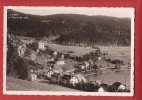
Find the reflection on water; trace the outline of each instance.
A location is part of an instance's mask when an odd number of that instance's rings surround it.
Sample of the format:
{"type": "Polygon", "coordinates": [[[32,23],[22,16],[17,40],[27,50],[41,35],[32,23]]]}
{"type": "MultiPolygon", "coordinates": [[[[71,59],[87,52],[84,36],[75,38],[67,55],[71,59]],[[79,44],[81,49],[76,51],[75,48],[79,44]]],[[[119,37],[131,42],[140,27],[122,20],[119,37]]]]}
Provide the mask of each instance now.
{"type": "Polygon", "coordinates": [[[130,70],[124,70],[120,72],[115,72],[113,71],[109,73],[100,74],[96,75],[92,75],[86,76],[86,79],[89,80],[103,80],[104,83],[111,84],[115,82],[121,82],[125,84],[126,83],[126,86],[130,86],[130,70]],[[126,78],[126,82],[125,81],[126,78]]]}

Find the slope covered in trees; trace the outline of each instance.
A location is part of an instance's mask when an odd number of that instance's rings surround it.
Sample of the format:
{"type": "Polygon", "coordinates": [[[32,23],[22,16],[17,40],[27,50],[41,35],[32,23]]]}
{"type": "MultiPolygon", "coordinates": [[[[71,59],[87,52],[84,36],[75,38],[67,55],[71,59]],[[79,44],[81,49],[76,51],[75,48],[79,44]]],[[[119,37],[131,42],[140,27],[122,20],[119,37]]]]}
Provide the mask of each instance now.
{"type": "Polygon", "coordinates": [[[16,35],[32,37],[47,37],[52,35],[55,36],[59,36],[54,42],[61,44],[67,45],[84,44],[93,45],[91,44],[106,45],[115,45],[128,46],[130,45],[131,37],[131,22],[130,18],[120,18],[104,16],[92,16],[73,14],[60,14],[44,16],[30,15],[17,12],[16,12],[12,10],[8,10],[8,28],[12,34],[16,35]]]}
{"type": "Polygon", "coordinates": [[[28,78],[29,68],[27,63],[29,61],[19,56],[17,49],[18,49],[17,44],[18,46],[17,42],[21,43],[20,42],[20,40],[17,40],[14,36],[10,35],[12,36],[8,36],[7,39],[7,60],[6,71],[6,75],[9,76],[18,78],[22,79],[26,79],[28,78]]]}

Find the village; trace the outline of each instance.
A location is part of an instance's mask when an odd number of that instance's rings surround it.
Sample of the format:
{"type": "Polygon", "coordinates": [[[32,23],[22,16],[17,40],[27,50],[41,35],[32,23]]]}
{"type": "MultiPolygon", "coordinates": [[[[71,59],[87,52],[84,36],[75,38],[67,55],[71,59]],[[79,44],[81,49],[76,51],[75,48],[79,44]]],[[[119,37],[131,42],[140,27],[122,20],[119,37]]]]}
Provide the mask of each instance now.
{"type": "Polygon", "coordinates": [[[39,82],[43,80],[47,81],[48,83],[53,84],[59,85],[65,87],[71,88],[83,91],[94,92],[130,92],[130,86],[128,86],[128,81],[126,84],[126,77],[124,77],[124,82],[117,80],[110,83],[109,81],[109,83],[104,80],[96,78],[97,79],[89,79],[88,76],[92,76],[97,77],[104,75],[115,74],[120,73],[125,71],[129,72],[131,67],[130,62],[119,58],[110,58],[110,54],[106,51],[102,51],[98,46],[91,45],[93,46],[86,46],[76,47],[71,46],[71,48],[76,48],[77,50],[76,51],[68,48],[70,47],[65,45],[62,49],[61,47],[63,47],[59,45],[50,41],[45,40],[41,39],[34,39],[26,37],[20,37],[9,34],[8,33],[8,38],[10,39],[13,46],[17,48],[17,53],[20,57],[30,61],[29,66],[29,71],[27,81],[35,82],[39,82]],[[82,54],[82,48],[86,49],[85,53],[82,54]]]}

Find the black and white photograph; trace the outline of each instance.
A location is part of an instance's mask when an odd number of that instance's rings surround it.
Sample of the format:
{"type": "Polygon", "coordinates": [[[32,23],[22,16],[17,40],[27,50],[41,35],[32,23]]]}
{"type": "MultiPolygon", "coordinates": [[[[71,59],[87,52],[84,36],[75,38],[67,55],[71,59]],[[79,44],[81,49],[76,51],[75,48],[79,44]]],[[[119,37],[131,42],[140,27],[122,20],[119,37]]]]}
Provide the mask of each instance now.
{"type": "Polygon", "coordinates": [[[134,20],[135,16],[134,12],[134,8],[112,7],[65,7],[61,6],[57,7],[51,6],[44,7],[32,6],[4,6],[4,48],[3,52],[4,56],[3,65],[3,93],[11,95],[63,95],[86,96],[133,96],[134,92],[134,20]]]}

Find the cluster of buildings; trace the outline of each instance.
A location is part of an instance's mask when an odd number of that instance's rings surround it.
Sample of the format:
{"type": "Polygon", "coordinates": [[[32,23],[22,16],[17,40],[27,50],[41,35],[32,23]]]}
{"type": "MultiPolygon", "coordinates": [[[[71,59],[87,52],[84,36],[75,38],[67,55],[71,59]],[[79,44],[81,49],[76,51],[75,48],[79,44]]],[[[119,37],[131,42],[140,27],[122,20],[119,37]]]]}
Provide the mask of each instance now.
{"type": "MultiPolygon", "coordinates": [[[[61,72],[60,72],[57,70],[53,70],[52,67],[54,67],[52,64],[50,70],[49,70],[43,75],[48,79],[49,79],[51,83],[55,83],[60,84],[67,86],[76,87],[81,85],[81,87],[86,88],[84,87],[88,88],[88,83],[91,84],[93,84],[89,82],[91,81],[88,82],[86,78],[83,75],[79,74],[71,73],[71,71],[61,72]]],[[[41,49],[42,51],[46,50],[46,49],[45,45],[43,41],[39,41],[33,42],[33,46],[37,49],[35,50],[34,50],[27,48],[26,44],[25,44],[15,37],[15,36],[8,34],[8,37],[12,43],[12,45],[16,48],[17,52],[17,54],[21,57],[27,58],[33,61],[37,58],[37,56],[41,49]]],[[[64,54],[62,54],[60,58],[59,57],[57,61],[56,62],[52,56],[50,60],[49,58],[48,61],[55,62],[56,65],[61,65],[65,64],[64,58],[64,54]]],[[[28,80],[31,81],[37,81],[38,75],[34,74],[34,72],[32,68],[29,74],[28,80]]],[[[76,67],[79,68],[82,70],[87,69],[90,65],[90,63],[86,61],[85,62],[78,66],[76,67]]],[[[103,81],[99,82],[96,79],[95,83],[100,87],[96,90],[99,91],[105,91],[102,87],[103,81]]],[[[125,85],[120,84],[120,86],[118,86],[118,89],[124,90],[126,89],[125,85]]],[[[58,54],[55,50],[52,55],[56,58],[58,54]]],[[[75,69],[73,69],[73,72],[74,72],[75,69]]],[[[102,58],[98,58],[99,60],[102,58]]]]}
{"type": "MultiPolygon", "coordinates": [[[[85,91],[96,92],[130,92],[130,91],[125,84],[124,84],[120,82],[115,82],[111,84],[106,84],[102,81],[104,80],[99,80],[89,81],[81,74],[71,74],[66,72],[60,73],[56,71],[57,72],[51,71],[49,71],[47,75],[47,76],[50,81],[50,83],[54,84],[61,85],[71,88],[73,88],[85,91]]],[[[36,81],[35,78],[38,77],[34,75],[36,74],[32,74],[29,76],[30,81],[36,81]]]]}

